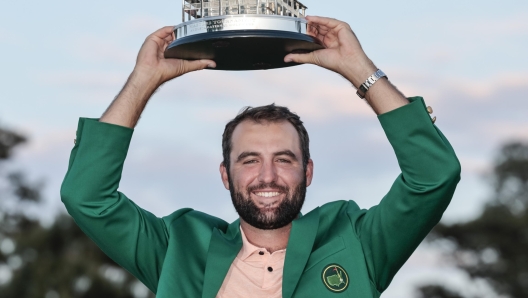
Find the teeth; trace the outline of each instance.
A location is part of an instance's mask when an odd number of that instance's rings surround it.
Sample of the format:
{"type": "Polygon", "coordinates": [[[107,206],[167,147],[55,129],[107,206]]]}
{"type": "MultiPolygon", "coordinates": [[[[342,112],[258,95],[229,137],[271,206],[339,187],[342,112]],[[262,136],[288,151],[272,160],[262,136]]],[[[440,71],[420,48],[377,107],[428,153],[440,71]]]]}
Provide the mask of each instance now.
{"type": "Polygon", "coordinates": [[[256,192],[257,197],[258,196],[265,197],[272,197],[279,196],[280,193],[278,192],[256,192]]]}

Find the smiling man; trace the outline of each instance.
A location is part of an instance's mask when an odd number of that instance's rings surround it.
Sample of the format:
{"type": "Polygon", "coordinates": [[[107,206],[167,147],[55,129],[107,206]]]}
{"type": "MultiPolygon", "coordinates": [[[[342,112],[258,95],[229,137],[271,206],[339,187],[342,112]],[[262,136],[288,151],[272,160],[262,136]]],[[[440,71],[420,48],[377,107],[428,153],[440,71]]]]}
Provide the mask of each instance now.
{"type": "Polygon", "coordinates": [[[308,188],[312,181],[314,166],[310,158],[308,134],[299,117],[284,107],[272,105],[246,109],[226,125],[222,142],[223,160],[220,166],[221,178],[241,219],[230,224],[218,218],[190,209],[181,209],[161,219],[139,207],[118,190],[124,163],[134,128],[150,97],[161,84],[189,72],[216,66],[211,60],[189,61],[163,58],[163,52],[173,39],[171,27],[162,28],[148,37],[140,50],[136,65],[125,86],[100,119],[79,119],[76,143],[71,154],[68,170],[61,189],[61,197],[69,212],[84,232],[95,241],[105,253],[139,279],[160,298],[179,297],[378,297],[388,287],[394,276],[427,234],[438,222],[450,202],[460,177],[460,165],[449,143],[435,125],[422,98],[405,98],[374,65],[364,52],[350,27],[345,23],[332,19],[317,17],[307,17],[312,29],[311,34],[323,42],[325,49],[308,54],[291,54],[285,57],[286,62],[308,63],[315,64],[340,74],[358,88],[358,95],[365,98],[376,114],[394,150],[402,172],[379,204],[368,210],[360,209],[354,201],[330,202],[303,215],[299,214],[308,188]]]}
{"type": "MultiPolygon", "coordinates": [[[[313,162],[309,158],[308,135],[299,117],[291,113],[287,108],[272,105],[251,109],[247,109],[231,122],[227,124],[223,142],[224,160],[221,164],[220,169],[224,185],[231,193],[233,204],[242,219],[241,223],[245,231],[254,228],[258,230],[276,230],[287,226],[298,216],[303,204],[307,186],[311,183],[313,168],[313,162]],[[304,153],[301,148],[306,148],[304,153]]],[[[258,239],[262,243],[269,243],[270,240],[258,239]]]]}

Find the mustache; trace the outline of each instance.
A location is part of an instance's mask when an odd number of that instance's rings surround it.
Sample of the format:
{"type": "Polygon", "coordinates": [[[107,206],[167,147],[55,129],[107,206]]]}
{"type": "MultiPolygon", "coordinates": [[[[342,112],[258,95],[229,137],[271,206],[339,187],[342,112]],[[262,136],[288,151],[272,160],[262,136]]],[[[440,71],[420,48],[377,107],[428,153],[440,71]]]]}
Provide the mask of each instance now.
{"type": "Polygon", "coordinates": [[[250,185],[247,189],[248,194],[249,193],[260,190],[265,189],[274,188],[272,189],[277,189],[281,192],[285,193],[289,193],[289,187],[280,185],[275,182],[271,182],[269,183],[261,183],[257,185],[251,186],[250,185]]]}

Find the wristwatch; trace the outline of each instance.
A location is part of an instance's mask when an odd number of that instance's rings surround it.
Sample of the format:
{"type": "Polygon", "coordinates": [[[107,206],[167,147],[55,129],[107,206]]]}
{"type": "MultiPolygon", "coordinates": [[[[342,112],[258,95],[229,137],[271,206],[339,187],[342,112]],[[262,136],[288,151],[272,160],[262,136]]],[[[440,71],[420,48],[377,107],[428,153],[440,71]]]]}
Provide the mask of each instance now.
{"type": "Polygon", "coordinates": [[[387,77],[385,73],[379,69],[372,75],[361,85],[359,87],[356,94],[362,99],[364,99],[366,94],[366,93],[372,85],[381,78],[383,77],[387,77]]]}

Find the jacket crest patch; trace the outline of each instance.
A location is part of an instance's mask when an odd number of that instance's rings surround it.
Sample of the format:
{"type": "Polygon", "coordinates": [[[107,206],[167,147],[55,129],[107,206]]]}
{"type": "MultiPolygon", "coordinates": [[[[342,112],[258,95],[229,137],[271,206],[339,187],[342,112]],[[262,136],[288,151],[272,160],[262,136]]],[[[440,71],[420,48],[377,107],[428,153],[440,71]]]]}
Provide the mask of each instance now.
{"type": "Polygon", "coordinates": [[[349,280],[348,275],[345,269],[341,266],[337,264],[332,264],[325,266],[322,272],[322,278],[323,282],[327,289],[334,293],[338,293],[342,292],[346,290],[349,284],[349,280]]]}

